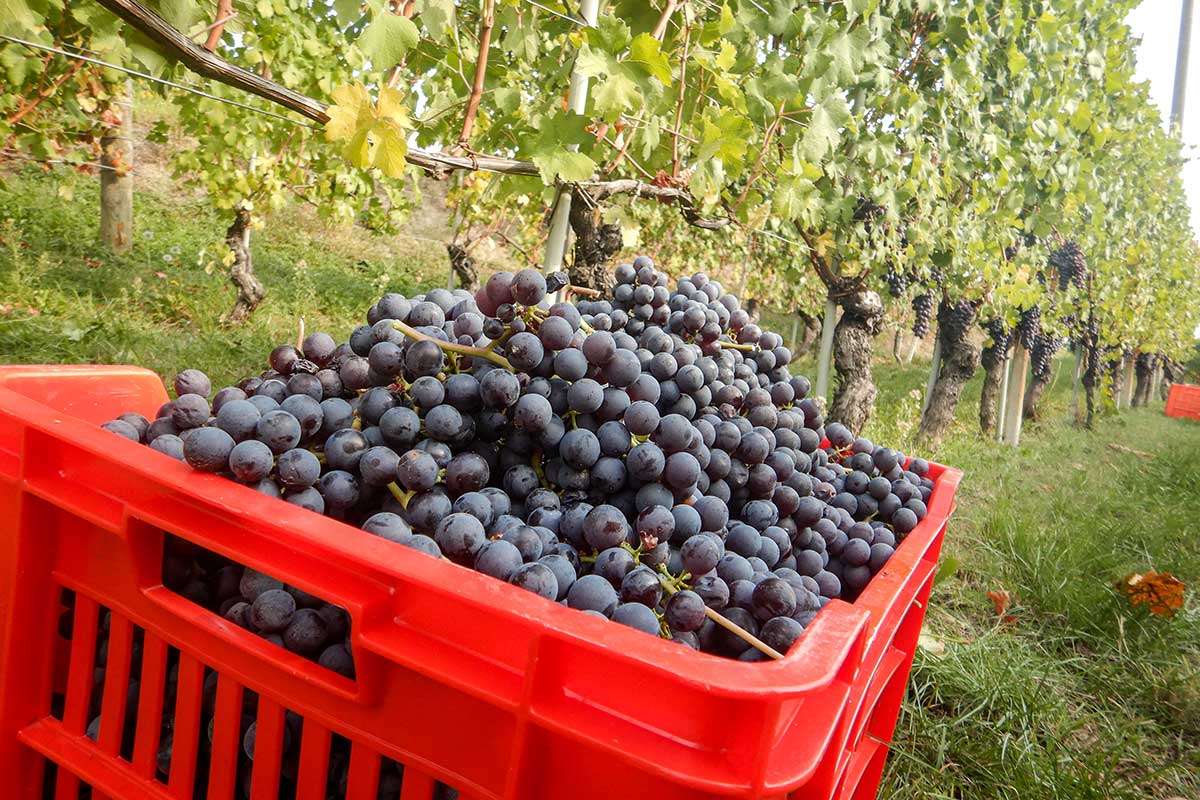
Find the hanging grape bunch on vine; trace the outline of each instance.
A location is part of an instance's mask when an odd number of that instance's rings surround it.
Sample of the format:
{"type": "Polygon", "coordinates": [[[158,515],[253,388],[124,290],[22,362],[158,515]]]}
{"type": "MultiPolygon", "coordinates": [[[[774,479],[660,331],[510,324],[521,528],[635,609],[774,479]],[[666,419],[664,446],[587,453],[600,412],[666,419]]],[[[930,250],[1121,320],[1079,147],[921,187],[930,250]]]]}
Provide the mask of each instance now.
{"type": "Polygon", "coordinates": [[[913,298],[912,303],[914,314],[914,320],[912,328],[913,335],[923,339],[929,334],[934,306],[934,300],[932,295],[926,292],[913,298]]]}
{"type": "Polygon", "coordinates": [[[1085,288],[1088,272],[1086,258],[1078,243],[1074,240],[1067,240],[1062,246],[1054,251],[1049,258],[1049,266],[1054,270],[1058,277],[1058,286],[1061,291],[1065,291],[1071,283],[1078,288],[1085,288]]]}
{"type": "Polygon", "coordinates": [[[987,334],[991,343],[984,349],[998,353],[1005,353],[1011,345],[1013,333],[1000,318],[992,318],[982,323],[981,327],[987,334]]]}
{"type": "Polygon", "coordinates": [[[972,300],[960,299],[947,304],[944,314],[940,315],[940,321],[943,326],[946,337],[951,340],[958,341],[965,339],[975,318],[976,304],[972,300]]]}
{"type": "Polygon", "coordinates": [[[1020,318],[1015,329],[1015,334],[1022,347],[1030,351],[1034,349],[1038,337],[1041,333],[1041,307],[1036,305],[1028,309],[1022,311],[1020,318]]]}
{"type": "Polygon", "coordinates": [[[1048,335],[1044,333],[1038,333],[1035,338],[1031,352],[1032,373],[1035,379],[1044,380],[1050,376],[1052,358],[1058,350],[1060,345],[1060,337],[1048,335]]]}

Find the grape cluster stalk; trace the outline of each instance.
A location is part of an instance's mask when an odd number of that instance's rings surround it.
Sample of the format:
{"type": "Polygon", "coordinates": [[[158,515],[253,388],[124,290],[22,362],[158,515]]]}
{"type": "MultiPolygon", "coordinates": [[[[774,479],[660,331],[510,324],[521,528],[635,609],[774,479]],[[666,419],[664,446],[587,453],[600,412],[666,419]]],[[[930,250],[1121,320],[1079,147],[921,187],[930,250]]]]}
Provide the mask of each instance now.
{"type": "MultiPolygon", "coordinates": [[[[359,527],[366,533],[490,576],[562,605],[704,652],[749,661],[784,655],[830,599],[855,600],[925,514],[933,485],[927,463],[862,439],[837,422],[826,423],[807,378],[789,373],[792,355],[780,335],[760,328],[732,294],[702,272],[671,283],[647,257],[617,267],[611,294],[592,297],[572,292],[563,273],[497,272],[475,293],[437,289],[412,297],[388,292],[373,305],[343,344],[322,331],[271,351],[266,369],[215,392],[204,373],[188,369],[175,379],[176,396],[150,420],[131,413],[105,424],[110,431],[275,498],[359,527]]],[[[271,616],[267,627],[251,616],[255,632],[271,630],[288,646],[287,628],[277,628],[290,606],[280,593],[263,600],[243,592],[223,598],[216,610],[238,621],[260,603],[271,616]]],[[[345,670],[354,669],[346,642],[325,640],[345,670]]]]}

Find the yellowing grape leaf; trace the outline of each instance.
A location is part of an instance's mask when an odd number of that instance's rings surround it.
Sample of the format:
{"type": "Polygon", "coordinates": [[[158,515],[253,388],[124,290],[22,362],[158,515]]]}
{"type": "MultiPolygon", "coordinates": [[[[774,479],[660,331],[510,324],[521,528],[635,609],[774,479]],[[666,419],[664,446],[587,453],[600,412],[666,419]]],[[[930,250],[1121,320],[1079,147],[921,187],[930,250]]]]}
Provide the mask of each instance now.
{"type": "Polygon", "coordinates": [[[373,103],[369,94],[362,84],[340,87],[333,92],[334,105],[329,107],[329,120],[324,127],[327,141],[344,142],[343,154],[354,165],[360,167],[374,166],[391,178],[401,177],[405,172],[407,151],[406,132],[412,125],[401,91],[389,88],[382,89],[377,103],[373,103]]]}
{"type": "Polygon", "coordinates": [[[1117,590],[1128,598],[1129,603],[1134,606],[1147,605],[1151,614],[1162,616],[1173,616],[1183,607],[1185,584],[1170,573],[1161,573],[1153,571],[1142,573],[1132,573],[1114,584],[1117,590]]]}

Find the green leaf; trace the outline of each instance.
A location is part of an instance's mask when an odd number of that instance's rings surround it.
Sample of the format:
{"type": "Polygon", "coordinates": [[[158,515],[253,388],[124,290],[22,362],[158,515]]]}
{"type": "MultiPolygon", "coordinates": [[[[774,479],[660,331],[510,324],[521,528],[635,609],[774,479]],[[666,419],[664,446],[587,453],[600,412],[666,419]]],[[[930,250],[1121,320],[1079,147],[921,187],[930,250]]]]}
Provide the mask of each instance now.
{"type": "Polygon", "coordinates": [[[637,65],[664,84],[669,86],[672,82],[671,68],[666,56],[661,51],[659,42],[654,37],[647,33],[642,33],[635,38],[630,47],[629,61],[637,65]]]}
{"type": "Polygon", "coordinates": [[[1018,75],[1025,70],[1029,62],[1029,58],[1025,54],[1018,50],[1014,46],[1009,49],[1007,56],[1007,65],[1010,73],[1014,75],[1018,75]]]}
{"type": "Polygon", "coordinates": [[[1092,117],[1091,109],[1089,105],[1086,101],[1080,101],[1078,106],[1070,118],[1070,123],[1073,128],[1081,133],[1086,132],[1091,125],[1092,117]]]}
{"type": "Polygon", "coordinates": [[[820,162],[840,141],[841,136],[833,117],[824,105],[813,106],[808,126],[804,134],[802,145],[802,152],[805,159],[812,162],[820,162]]]}
{"type": "Polygon", "coordinates": [[[616,69],[616,60],[610,55],[602,51],[594,49],[586,43],[580,47],[575,60],[574,69],[582,75],[590,77],[612,74],[616,69]]]}
{"type": "Polygon", "coordinates": [[[749,120],[731,111],[723,110],[714,115],[707,112],[702,122],[701,142],[697,155],[701,161],[718,157],[725,166],[736,165],[743,160],[748,147],[752,126],[749,120]]]}
{"type": "Polygon", "coordinates": [[[598,18],[596,27],[589,29],[587,33],[588,41],[600,49],[614,55],[623,52],[631,41],[631,32],[627,23],[615,15],[606,13],[598,18]]]}
{"type": "Polygon", "coordinates": [[[714,62],[717,67],[722,70],[728,70],[735,64],[737,56],[737,49],[729,41],[722,41],[720,52],[714,62]]]}
{"type": "Polygon", "coordinates": [[[421,0],[417,5],[417,13],[433,39],[439,42],[445,42],[449,32],[455,27],[456,12],[453,0],[421,0]]]}
{"type": "Polygon", "coordinates": [[[357,20],[362,16],[361,2],[358,0],[333,0],[333,5],[339,27],[344,27],[357,20]]]}
{"type": "Polygon", "coordinates": [[[0,0],[0,33],[26,38],[37,28],[41,26],[41,14],[36,14],[28,0],[0,0]]]}
{"type": "Polygon", "coordinates": [[[167,58],[162,55],[158,48],[157,44],[138,31],[129,30],[126,35],[126,41],[133,55],[146,69],[151,74],[160,75],[165,71],[169,62],[167,58]]]}
{"type": "Polygon", "coordinates": [[[177,28],[185,32],[205,18],[201,4],[190,0],[162,0],[158,9],[160,16],[177,28]]]}
{"type": "Polygon", "coordinates": [[[548,184],[552,183],[557,179],[568,181],[583,181],[591,177],[596,169],[596,164],[590,157],[578,152],[568,150],[564,147],[554,146],[533,154],[532,160],[538,168],[543,181],[548,184]]]}
{"type": "Polygon", "coordinates": [[[419,31],[412,21],[402,16],[385,12],[375,17],[367,27],[358,41],[359,46],[370,59],[377,70],[384,70],[401,61],[407,52],[419,42],[419,31]]]}
{"type": "Polygon", "coordinates": [[[636,84],[622,73],[618,72],[606,78],[594,91],[595,109],[608,121],[615,121],[623,112],[636,106],[641,99],[642,95],[636,84]]]}

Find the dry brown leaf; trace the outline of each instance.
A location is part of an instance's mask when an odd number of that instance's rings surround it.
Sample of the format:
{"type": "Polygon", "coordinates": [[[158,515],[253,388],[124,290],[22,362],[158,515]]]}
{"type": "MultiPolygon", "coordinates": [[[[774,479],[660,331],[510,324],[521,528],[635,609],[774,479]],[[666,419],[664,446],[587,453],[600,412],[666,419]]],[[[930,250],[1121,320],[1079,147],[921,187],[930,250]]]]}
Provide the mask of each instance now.
{"type": "Polygon", "coordinates": [[[1127,596],[1131,606],[1148,605],[1151,613],[1160,616],[1173,616],[1183,607],[1185,584],[1170,573],[1161,573],[1153,571],[1142,573],[1132,573],[1114,584],[1118,591],[1127,596]]]}
{"type": "Polygon", "coordinates": [[[1010,592],[1006,590],[1001,589],[999,590],[992,590],[987,593],[987,597],[993,602],[995,609],[996,615],[1000,617],[1004,623],[1011,624],[1015,623],[1018,619],[1013,615],[1006,614],[1012,603],[1013,598],[1010,592]]]}

